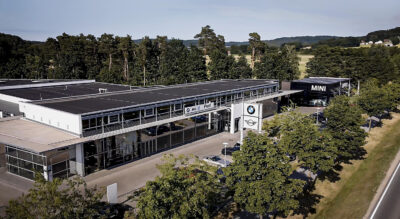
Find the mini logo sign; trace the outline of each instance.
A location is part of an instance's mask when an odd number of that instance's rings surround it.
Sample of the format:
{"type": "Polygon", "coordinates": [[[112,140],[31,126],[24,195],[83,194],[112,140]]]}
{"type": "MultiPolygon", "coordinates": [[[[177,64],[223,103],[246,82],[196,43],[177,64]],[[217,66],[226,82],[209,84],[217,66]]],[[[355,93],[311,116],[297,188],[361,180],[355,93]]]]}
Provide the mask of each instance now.
{"type": "Polygon", "coordinates": [[[325,92],[326,90],[326,86],[316,85],[311,85],[311,90],[314,91],[321,91],[325,92]]]}
{"type": "Polygon", "coordinates": [[[251,105],[250,104],[247,108],[247,112],[250,114],[254,114],[255,112],[255,107],[251,105]]]}
{"type": "Polygon", "coordinates": [[[246,124],[250,126],[253,126],[257,124],[257,122],[251,119],[247,119],[249,120],[245,120],[246,124]]]}

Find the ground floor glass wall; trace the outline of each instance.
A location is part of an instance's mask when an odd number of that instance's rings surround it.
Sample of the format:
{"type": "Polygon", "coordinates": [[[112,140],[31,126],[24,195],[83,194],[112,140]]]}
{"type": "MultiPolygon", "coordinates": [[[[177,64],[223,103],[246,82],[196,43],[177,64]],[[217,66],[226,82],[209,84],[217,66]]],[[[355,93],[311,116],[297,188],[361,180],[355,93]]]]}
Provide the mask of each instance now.
{"type": "Polygon", "coordinates": [[[44,166],[46,166],[46,160],[44,155],[37,154],[24,150],[14,147],[6,145],[6,162],[7,170],[11,173],[30,179],[35,179],[35,172],[44,173],[44,166]]]}
{"type": "Polygon", "coordinates": [[[212,135],[225,130],[229,125],[229,112],[222,111],[218,113],[209,113],[202,115],[161,125],[148,128],[99,140],[92,141],[84,143],[84,158],[85,176],[96,171],[139,159],[165,150],[185,144],[204,137],[212,135]]]}

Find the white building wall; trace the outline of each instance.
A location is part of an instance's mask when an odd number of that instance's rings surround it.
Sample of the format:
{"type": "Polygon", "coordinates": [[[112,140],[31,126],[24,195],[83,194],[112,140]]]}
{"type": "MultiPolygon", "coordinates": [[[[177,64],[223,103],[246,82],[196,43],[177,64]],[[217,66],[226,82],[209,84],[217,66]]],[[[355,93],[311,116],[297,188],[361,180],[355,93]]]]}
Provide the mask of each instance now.
{"type": "Polygon", "coordinates": [[[25,117],[28,119],[58,128],[75,134],[80,135],[82,134],[81,123],[81,116],[79,115],[69,113],[56,110],[41,106],[29,103],[20,103],[19,107],[21,112],[25,113],[25,117]]]}
{"type": "Polygon", "coordinates": [[[26,99],[20,98],[8,95],[2,94],[0,94],[0,100],[1,100],[13,103],[18,104],[21,102],[25,101],[29,101],[26,99]]]}

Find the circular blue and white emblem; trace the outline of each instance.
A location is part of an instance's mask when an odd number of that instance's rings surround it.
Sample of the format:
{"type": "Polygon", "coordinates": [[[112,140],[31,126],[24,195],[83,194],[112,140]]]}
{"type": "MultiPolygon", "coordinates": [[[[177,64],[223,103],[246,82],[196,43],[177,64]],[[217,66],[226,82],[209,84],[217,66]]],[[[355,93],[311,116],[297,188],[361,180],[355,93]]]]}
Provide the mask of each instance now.
{"type": "Polygon", "coordinates": [[[255,112],[255,107],[251,105],[247,107],[247,112],[250,114],[254,114],[255,112]]]}

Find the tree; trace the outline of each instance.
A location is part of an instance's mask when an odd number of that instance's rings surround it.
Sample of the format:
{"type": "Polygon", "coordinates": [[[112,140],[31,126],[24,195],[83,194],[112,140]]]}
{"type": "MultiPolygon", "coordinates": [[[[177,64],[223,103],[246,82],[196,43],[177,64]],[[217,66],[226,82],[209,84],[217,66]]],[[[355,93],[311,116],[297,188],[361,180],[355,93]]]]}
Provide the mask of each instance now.
{"type": "Polygon", "coordinates": [[[210,55],[213,50],[221,50],[226,52],[225,45],[225,41],[223,36],[219,35],[217,36],[214,31],[209,25],[204,26],[206,27],[202,27],[201,32],[195,35],[194,38],[199,39],[199,46],[203,48],[204,54],[205,55],[210,55]]]}
{"type": "Polygon", "coordinates": [[[365,154],[365,150],[361,147],[365,144],[365,139],[367,135],[363,129],[361,129],[361,125],[363,125],[364,121],[362,117],[362,111],[359,106],[351,102],[351,100],[348,96],[340,95],[342,96],[337,96],[333,99],[331,101],[328,107],[324,111],[324,115],[327,119],[326,129],[328,133],[329,132],[333,139],[333,143],[336,145],[339,156],[339,161],[346,161],[352,159],[357,159],[361,157],[365,154]]]}
{"type": "Polygon", "coordinates": [[[225,52],[221,52],[220,50],[213,50],[210,55],[210,61],[208,66],[211,80],[227,79],[230,78],[229,72],[230,72],[235,62],[234,58],[232,56],[228,56],[225,52]]]}
{"type": "Polygon", "coordinates": [[[277,79],[280,81],[297,79],[299,76],[298,59],[296,52],[294,48],[290,46],[286,46],[281,50],[271,50],[267,52],[261,57],[259,62],[255,63],[254,74],[257,78],[262,79],[277,79]]]}
{"type": "Polygon", "coordinates": [[[290,211],[298,207],[299,203],[295,198],[302,193],[305,182],[301,180],[288,178],[291,173],[290,165],[285,153],[285,151],[278,147],[265,135],[258,135],[250,131],[240,151],[233,153],[233,158],[234,162],[226,169],[227,184],[234,190],[234,201],[247,211],[259,214],[261,217],[267,213],[278,213],[284,215],[288,215],[290,211]]]}
{"type": "Polygon", "coordinates": [[[6,209],[7,218],[91,218],[100,216],[99,209],[102,205],[101,200],[104,194],[104,190],[100,190],[96,187],[92,188],[88,188],[86,184],[83,180],[78,178],[63,180],[57,178],[50,182],[45,180],[40,174],[36,174],[37,176],[33,186],[25,196],[25,194],[15,200],[11,200],[8,207],[6,209]]]}
{"type": "Polygon", "coordinates": [[[392,108],[392,103],[386,91],[382,88],[378,86],[378,81],[376,80],[371,80],[366,83],[365,84],[363,89],[361,89],[360,94],[358,97],[357,101],[360,108],[370,116],[369,123],[369,129],[370,131],[372,120],[371,116],[377,116],[380,121],[380,117],[384,112],[384,111],[392,108]]]}
{"type": "Polygon", "coordinates": [[[204,57],[201,50],[195,46],[191,45],[189,53],[186,60],[188,77],[190,78],[189,82],[191,82],[204,81],[208,79],[207,74],[206,58],[204,57]]]}
{"type": "Polygon", "coordinates": [[[229,74],[231,79],[251,79],[252,77],[252,70],[250,66],[248,65],[247,60],[245,56],[241,55],[238,60],[234,62],[229,74]]]}
{"type": "Polygon", "coordinates": [[[337,150],[335,146],[332,142],[331,136],[326,132],[321,132],[318,127],[313,121],[312,119],[298,112],[292,111],[284,114],[276,115],[272,120],[265,123],[263,129],[272,137],[276,138],[277,145],[283,149],[288,155],[296,155],[300,166],[310,169],[313,173],[323,172],[327,172],[331,170],[335,164],[335,160],[337,155],[337,150]]]}
{"type": "Polygon", "coordinates": [[[251,50],[251,68],[254,68],[255,61],[257,60],[262,53],[265,46],[265,45],[261,40],[261,38],[259,34],[255,32],[249,34],[249,42],[251,50]]]}
{"type": "Polygon", "coordinates": [[[219,199],[220,189],[218,178],[216,174],[216,168],[208,165],[204,161],[200,161],[197,157],[187,157],[183,156],[175,157],[170,154],[163,157],[164,164],[156,166],[162,174],[153,181],[148,181],[143,189],[132,198],[137,200],[137,218],[209,218],[212,211],[215,210],[215,205],[219,199]]]}
{"type": "Polygon", "coordinates": [[[129,80],[129,60],[132,49],[132,41],[131,36],[127,35],[126,37],[117,37],[116,40],[118,43],[118,50],[121,54],[122,52],[123,60],[123,68],[122,70],[124,79],[127,81],[129,80]]]}

